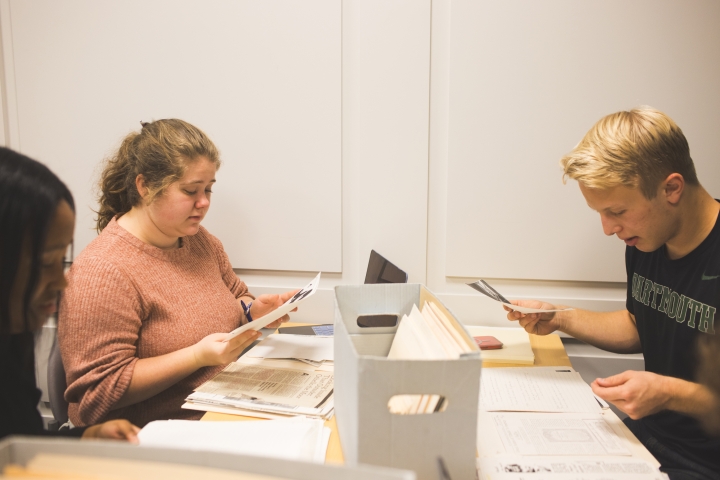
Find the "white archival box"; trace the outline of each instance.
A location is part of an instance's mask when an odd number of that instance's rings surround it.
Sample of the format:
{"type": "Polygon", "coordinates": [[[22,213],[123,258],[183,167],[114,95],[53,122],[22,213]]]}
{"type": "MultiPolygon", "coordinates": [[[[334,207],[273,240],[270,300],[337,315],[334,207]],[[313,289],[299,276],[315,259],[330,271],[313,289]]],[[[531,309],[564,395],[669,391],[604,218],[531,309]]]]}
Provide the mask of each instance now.
{"type": "Polygon", "coordinates": [[[96,457],[189,465],[262,475],[266,475],[293,480],[415,480],[416,476],[413,472],[365,465],[350,466],[334,465],[324,465],[277,458],[242,455],[220,452],[152,447],[142,447],[110,440],[82,441],[78,439],[12,436],[0,440],[0,473],[7,464],[25,465],[36,455],[42,453],[96,457]]]}
{"type": "Polygon", "coordinates": [[[466,479],[476,477],[476,439],[481,361],[479,350],[451,360],[389,360],[387,356],[397,327],[358,327],[357,316],[377,314],[397,314],[399,319],[416,305],[421,308],[431,299],[472,343],[472,338],[447,308],[421,284],[340,285],[334,288],[336,297],[334,333],[335,359],[335,412],[345,460],[348,464],[366,463],[415,470],[419,480],[439,479],[438,457],[442,457],[451,478],[466,479]],[[388,408],[390,397],[402,394],[437,394],[446,397],[447,405],[445,411],[429,414],[405,415],[391,414],[388,408]]]}

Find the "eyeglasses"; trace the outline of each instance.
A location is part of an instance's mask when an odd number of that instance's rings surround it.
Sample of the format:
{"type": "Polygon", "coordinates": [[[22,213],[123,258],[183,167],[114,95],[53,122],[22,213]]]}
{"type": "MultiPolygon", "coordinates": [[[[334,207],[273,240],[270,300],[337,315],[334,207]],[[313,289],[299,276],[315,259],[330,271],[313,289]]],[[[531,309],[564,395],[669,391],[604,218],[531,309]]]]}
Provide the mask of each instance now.
{"type": "Polygon", "coordinates": [[[71,267],[74,259],[74,242],[70,243],[70,244],[63,260],[63,270],[66,271],[71,267]]]}

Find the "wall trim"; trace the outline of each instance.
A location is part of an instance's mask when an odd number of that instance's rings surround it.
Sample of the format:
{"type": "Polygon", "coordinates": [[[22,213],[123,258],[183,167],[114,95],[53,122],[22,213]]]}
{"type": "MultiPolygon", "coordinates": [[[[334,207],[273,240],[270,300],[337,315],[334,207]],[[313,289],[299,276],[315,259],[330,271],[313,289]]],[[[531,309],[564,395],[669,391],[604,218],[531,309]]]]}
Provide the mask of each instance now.
{"type": "Polygon", "coordinates": [[[2,113],[1,119],[2,123],[1,130],[2,134],[1,143],[8,147],[20,151],[20,146],[15,71],[11,15],[10,0],[0,0],[0,40],[2,44],[0,50],[0,76],[2,85],[0,98],[2,113]]]}

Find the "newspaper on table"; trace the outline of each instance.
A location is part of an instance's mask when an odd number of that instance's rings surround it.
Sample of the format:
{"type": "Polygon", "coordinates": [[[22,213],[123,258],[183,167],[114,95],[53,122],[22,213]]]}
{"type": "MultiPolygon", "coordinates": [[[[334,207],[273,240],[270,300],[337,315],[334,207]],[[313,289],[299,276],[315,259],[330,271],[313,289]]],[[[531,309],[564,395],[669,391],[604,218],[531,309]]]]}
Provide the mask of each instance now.
{"type": "Polygon", "coordinates": [[[292,416],[299,415],[326,419],[331,417],[334,410],[333,397],[333,382],[334,374],[330,365],[318,367],[294,360],[282,360],[241,357],[238,361],[230,364],[219,374],[196,389],[186,400],[185,408],[210,411],[219,408],[228,413],[237,408],[237,414],[253,416],[253,412],[259,412],[259,417],[267,418],[267,414],[292,416]]]}

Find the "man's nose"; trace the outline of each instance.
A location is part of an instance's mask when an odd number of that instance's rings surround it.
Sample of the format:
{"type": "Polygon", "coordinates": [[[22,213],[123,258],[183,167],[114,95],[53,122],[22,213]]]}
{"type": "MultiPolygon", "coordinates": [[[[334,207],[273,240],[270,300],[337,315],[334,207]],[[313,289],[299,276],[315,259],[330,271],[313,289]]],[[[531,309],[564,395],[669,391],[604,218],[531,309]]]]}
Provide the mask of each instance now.
{"type": "Polygon", "coordinates": [[[601,222],[604,233],[609,236],[616,234],[621,231],[621,226],[615,220],[611,218],[606,215],[601,215],[601,222]]]}

